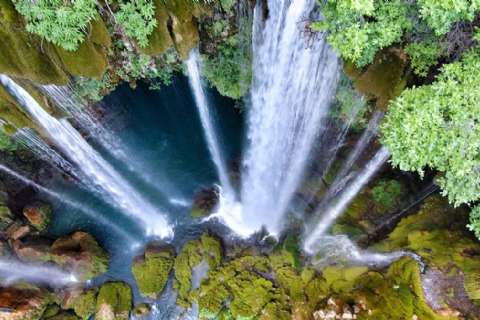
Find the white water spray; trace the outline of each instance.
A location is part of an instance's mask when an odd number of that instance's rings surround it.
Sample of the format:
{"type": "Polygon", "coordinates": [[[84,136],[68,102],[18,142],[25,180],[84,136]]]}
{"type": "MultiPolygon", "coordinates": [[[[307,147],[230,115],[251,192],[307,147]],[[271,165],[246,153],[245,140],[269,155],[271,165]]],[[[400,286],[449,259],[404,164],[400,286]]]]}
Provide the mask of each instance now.
{"type": "Polygon", "coordinates": [[[234,197],[234,191],[230,181],[227,168],[217,136],[212,116],[211,116],[205,92],[203,88],[199,68],[200,59],[197,50],[193,49],[190,53],[189,58],[186,63],[188,70],[190,85],[192,89],[200,117],[208,147],[209,150],[218,173],[223,193],[229,197],[234,197]]]}
{"type": "Polygon", "coordinates": [[[103,190],[103,194],[104,198],[127,214],[139,219],[144,225],[148,233],[163,237],[167,237],[171,236],[173,231],[163,214],[160,214],[155,207],[142,198],[140,194],[104,159],[95,151],[71,125],[67,120],[58,120],[46,112],[29,93],[8,77],[4,75],[0,75],[0,83],[14,96],[30,115],[42,128],[49,137],[52,142],[74,163],[91,182],[103,190]]]}
{"type": "Polygon", "coordinates": [[[324,122],[334,95],[338,77],[339,64],[337,56],[326,43],[323,34],[315,39],[307,39],[303,32],[305,27],[301,22],[311,15],[315,5],[315,0],[268,0],[268,19],[264,20],[262,1],[258,1],[254,14],[253,39],[253,80],[251,96],[251,104],[248,116],[248,147],[243,160],[241,195],[241,205],[235,204],[220,210],[217,216],[235,232],[246,237],[265,226],[271,234],[277,234],[282,230],[285,216],[293,196],[302,180],[312,147],[316,139],[322,132],[324,122]]]}
{"type": "Polygon", "coordinates": [[[117,225],[105,219],[104,217],[93,211],[89,208],[71,199],[66,195],[61,195],[58,193],[44,187],[31,180],[9,168],[1,164],[0,165],[0,171],[4,172],[18,180],[34,188],[52,198],[67,205],[72,208],[82,212],[93,220],[96,221],[123,236],[124,238],[129,239],[129,243],[133,243],[134,245],[139,242],[134,239],[131,235],[117,225]]]}
{"type": "MultiPolygon", "coordinates": [[[[322,214],[320,220],[311,228],[307,227],[304,243],[304,250],[309,253],[314,253],[317,242],[321,242],[326,233],[334,222],[343,212],[360,191],[371,179],[375,174],[388,159],[390,155],[388,150],[383,146],[358,174],[354,179],[332,203],[327,207],[323,213],[316,211],[315,215],[322,214]]],[[[323,211],[324,207],[320,207],[319,210],[323,211]]]]}
{"type": "Polygon", "coordinates": [[[16,260],[1,258],[0,261],[0,283],[3,285],[10,285],[19,281],[25,281],[31,283],[42,284],[46,284],[53,287],[62,287],[80,282],[74,274],[66,272],[55,266],[51,266],[34,264],[24,263],[16,260]]]}

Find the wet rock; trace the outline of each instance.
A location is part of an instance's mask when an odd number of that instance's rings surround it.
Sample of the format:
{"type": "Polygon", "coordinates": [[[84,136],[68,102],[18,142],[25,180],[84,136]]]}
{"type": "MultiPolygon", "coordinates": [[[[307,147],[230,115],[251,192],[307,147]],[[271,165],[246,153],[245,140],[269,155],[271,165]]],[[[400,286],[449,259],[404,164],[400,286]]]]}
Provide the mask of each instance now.
{"type": "Polygon", "coordinates": [[[194,198],[194,201],[192,205],[191,212],[191,216],[195,218],[200,218],[205,217],[211,214],[218,203],[219,199],[219,192],[218,188],[214,186],[210,188],[204,188],[197,192],[194,198]]]}
{"type": "Polygon", "coordinates": [[[18,240],[23,238],[29,234],[31,230],[30,226],[26,225],[23,225],[17,221],[9,226],[5,233],[6,233],[7,238],[14,240],[18,240]]]}
{"type": "Polygon", "coordinates": [[[52,210],[51,206],[45,203],[41,202],[36,202],[26,206],[23,210],[23,214],[30,224],[39,231],[43,231],[47,228],[52,216],[52,210]]]}
{"type": "MultiPolygon", "coordinates": [[[[0,231],[6,230],[14,221],[14,217],[13,215],[8,207],[4,205],[0,205],[0,231]]],[[[4,202],[0,200],[0,204],[4,202]]]]}
{"type": "Polygon", "coordinates": [[[91,279],[107,271],[108,268],[109,258],[108,254],[104,251],[90,234],[79,231],[68,236],[58,239],[52,244],[50,253],[52,261],[56,263],[65,269],[70,271],[78,275],[83,280],[91,279]]]}
{"type": "Polygon", "coordinates": [[[42,320],[79,320],[81,319],[74,314],[70,312],[59,312],[59,313],[51,317],[42,317],[42,320]]]}
{"type": "Polygon", "coordinates": [[[81,288],[74,288],[72,289],[67,289],[63,294],[61,305],[63,309],[67,310],[70,309],[74,311],[76,315],[82,319],[87,320],[95,313],[96,295],[97,294],[96,289],[85,290],[81,288]]]}
{"type": "Polygon", "coordinates": [[[151,243],[146,247],[144,255],[135,258],[132,268],[132,272],[137,282],[141,294],[153,299],[158,298],[164,289],[173,266],[175,257],[175,248],[168,245],[157,243],[151,243]]]}
{"type": "Polygon", "coordinates": [[[129,319],[132,302],[132,292],[129,286],[122,282],[110,282],[102,285],[102,286],[97,297],[95,320],[127,320],[129,319]]]}
{"type": "Polygon", "coordinates": [[[10,245],[17,257],[23,261],[28,262],[45,262],[50,261],[51,257],[50,256],[50,247],[48,243],[44,241],[37,240],[30,242],[24,242],[17,240],[13,240],[15,241],[10,241],[10,245]]]}
{"type": "Polygon", "coordinates": [[[137,305],[134,307],[133,314],[136,317],[142,318],[148,316],[150,313],[152,308],[150,304],[144,303],[137,305]]]}
{"type": "Polygon", "coordinates": [[[39,320],[49,304],[54,300],[52,295],[48,291],[31,286],[25,286],[23,287],[18,286],[14,287],[0,287],[0,319],[5,320],[39,320]]]}

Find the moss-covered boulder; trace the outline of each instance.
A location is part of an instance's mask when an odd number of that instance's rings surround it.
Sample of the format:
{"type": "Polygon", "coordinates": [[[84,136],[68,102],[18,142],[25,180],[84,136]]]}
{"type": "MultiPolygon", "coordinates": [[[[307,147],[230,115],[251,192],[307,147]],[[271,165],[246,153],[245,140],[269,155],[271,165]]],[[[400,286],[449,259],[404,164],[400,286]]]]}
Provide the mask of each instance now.
{"type": "Polygon", "coordinates": [[[36,320],[40,319],[50,303],[54,302],[54,295],[45,290],[31,286],[16,286],[14,287],[0,287],[0,319],[11,320],[36,320]]]}
{"type": "Polygon", "coordinates": [[[49,317],[42,317],[42,320],[79,320],[82,319],[78,317],[74,314],[70,312],[68,312],[62,311],[53,316],[49,317]]]}
{"type": "Polygon", "coordinates": [[[103,284],[99,291],[97,298],[95,318],[97,320],[128,320],[130,316],[130,312],[132,305],[132,292],[130,287],[126,284],[122,282],[110,282],[103,284]]]}
{"type": "Polygon", "coordinates": [[[132,268],[132,272],[136,280],[141,294],[154,299],[159,297],[166,285],[174,263],[175,255],[175,251],[174,247],[168,245],[156,243],[152,243],[147,246],[143,255],[136,258],[134,260],[132,268]]]}
{"type": "Polygon", "coordinates": [[[39,231],[44,231],[48,226],[50,222],[52,214],[52,209],[50,205],[43,202],[35,202],[31,204],[26,206],[25,206],[23,210],[23,214],[32,226],[39,231]]]}
{"type": "Polygon", "coordinates": [[[148,46],[144,48],[140,48],[140,51],[146,54],[154,56],[159,56],[163,54],[173,45],[173,41],[171,37],[169,29],[170,17],[169,13],[167,9],[164,4],[165,2],[162,0],[155,0],[155,17],[157,21],[157,25],[154,30],[151,34],[148,39],[149,41],[148,46]]]}
{"type": "Polygon", "coordinates": [[[95,313],[96,299],[97,291],[94,289],[84,290],[80,288],[75,288],[71,289],[65,290],[62,300],[61,307],[66,310],[70,309],[74,311],[76,315],[82,319],[87,320],[95,313]]]}
{"type": "Polygon", "coordinates": [[[0,231],[4,231],[5,230],[13,223],[15,218],[14,216],[8,207],[4,204],[0,203],[0,231]]]}
{"type": "Polygon", "coordinates": [[[109,255],[100,246],[90,234],[79,231],[68,236],[57,239],[51,246],[50,254],[51,260],[65,269],[75,273],[80,279],[85,280],[93,278],[107,271],[109,262],[109,255]]]}
{"type": "Polygon", "coordinates": [[[187,307],[191,305],[192,275],[194,268],[199,266],[204,260],[207,264],[209,269],[213,270],[221,263],[222,257],[222,247],[220,241],[207,233],[204,233],[199,240],[193,240],[186,243],[175,260],[175,264],[174,268],[175,272],[175,279],[174,286],[178,291],[178,298],[177,303],[182,306],[187,307]]]}

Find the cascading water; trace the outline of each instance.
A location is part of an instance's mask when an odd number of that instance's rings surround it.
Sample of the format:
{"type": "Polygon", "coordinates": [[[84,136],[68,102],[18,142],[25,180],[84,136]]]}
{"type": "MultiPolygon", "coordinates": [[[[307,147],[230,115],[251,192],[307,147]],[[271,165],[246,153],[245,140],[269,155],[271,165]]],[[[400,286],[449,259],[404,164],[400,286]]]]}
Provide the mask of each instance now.
{"type": "Polygon", "coordinates": [[[1,164],[0,165],[0,170],[20,181],[34,188],[48,196],[69,206],[70,207],[79,211],[96,221],[123,236],[124,238],[129,239],[129,243],[134,244],[131,246],[136,246],[136,241],[131,235],[121,228],[114,224],[84,205],[77,202],[71,199],[65,194],[61,195],[58,193],[42,186],[9,168],[1,164]]]}
{"type": "Polygon", "coordinates": [[[46,112],[29,93],[8,77],[0,74],[0,82],[18,101],[45,132],[49,138],[82,172],[84,176],[90,178],[90,183],[97,185],[103,192],[103,197],[110,202],[113,206],[118,207],[127,215],[131,215],[139,219],[144,225],[148,233],[164,237],[172,236],[172,228],[168,223],[164,215],[158,212],[156,208],[145,200],[123,177],[84,140],[80,133],[75,130],[67,120],[58,120],[46,112]]]}
{"type": "Polygon", "coordinates": [[[38,284],[46,284],[53,287],[61,287],[74,284],[80,282],[74,274],[66,272],[56,267],[43,265],[29,264],[11,259],[0,258],[0,283],[3,285],[8,285],[20,281],[25,281],[38,284]]]}
{"type": "Polygon", "coordinates": [[[338,58],[327,44],[323,35],[315,39],[305,39],[301,21],[314,14],[315,0],[269,0],[268,5],[268,17],[265,21],[262,1],[258,1],[254,13],[253,38],[253,80],[248,118],[248,145],[243,161],[241,193],[241,205],[224,208],[216,215],[238,234],[247,236],[265,227],[273,234],[278,234],[282,229],[286,211],[294,194],[302,179],[312,146],[318,136],[322,134],[323,122],[328,114],[337,83],[339,66],[338,58]]]}
{"type": "Polygon", "coordinates": [[[304,243],[304,250],[309,253],[314,253],[318,251],[318,246],[322,241],[322,239],[334,222],[343,212],[359,192],[371,179],[375,174],[388,159],[390,156],[388,150],[383,146],[357,175],[351,183],[334,199],[330,205],[325,208],[322,205],[315,213],[315,215],[321,215],[321,217],[317,223],[313,224],[313,227],[307,227],[306,229],[304,243]]]}
{"type": "Polygon", "coordinates": [[[192,50],[186,63],[188,70],[190,85],[192,89],[200,117],[209,150],[213,161],[216,167],[222,189],[222,193],[226,196],[230,198],[234,197],[234,191],[230,181],[227,168],[219,142],[211,114],[209,108],[207,100],[202,84],[199,65],[200,61],[199,55],[197,50],[192,50]]]}

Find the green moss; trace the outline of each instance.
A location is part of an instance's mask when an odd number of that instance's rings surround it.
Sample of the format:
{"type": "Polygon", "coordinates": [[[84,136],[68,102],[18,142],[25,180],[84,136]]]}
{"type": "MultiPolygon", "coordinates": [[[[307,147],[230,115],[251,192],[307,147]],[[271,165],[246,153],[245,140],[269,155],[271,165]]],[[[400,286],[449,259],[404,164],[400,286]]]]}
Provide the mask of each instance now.
{"type": "Polygon", "coordinates": [[[372,187],[371,191],[374,203],[376,207],[376,211],[379,213],[384,213],[391,212],[397,209],[401,202],[405,194],[405,191],[401,183],[393,179],[389,180],[384,179],[379,181],[372,187]]]}
{"type": "Polygon", "coordinates": [[[59,84],[66,84],[68,81],[68,76],[63,70],[60,62],[52,46],[48,43],[44,43],[36,36],[29,35],[25,30],[23,20],[14,8],[10,0],[0,0],[0,73],[6,74],[21,78],[29,79],[42,84],[52,83],[59,84]]]}
{"type": "Polygon", "coordinates": [[[472,281],[480,271],[480,262],[478,258],[480,251],[480,244],[465,233],[464,226],[468,214],[463,210],[451,208],[443,197],[432,197],[426,202],[418,213],[403,219],[385,241],[377,245],[377,249],[388,251],[406,249],[416,252],[431,266],[437,267],[445,272],[464,273],[464,285],[473,300],[479,298],[472,281]]]}
{"type": "Polygon", "coordinates": [[[128,320],[132,303],[132,292],[129,286],[122,282],[109,282],[102,285],[97,297],[95,320],[128,320]]]}
{"type": "Polygon", "coordinates": [[[137,282],[141,294],[154,299],[159,297],[165,286],[174,263],[175,255],[175,249],[172,247],[152,244],[147,247],[144,255],[136,258],[132,267],[132,272],[137,282]]]}
{"type": "Polygon", "coordinates": [[[54,316],[58,314],[60,310],[60,307],[56,304],[50,304],[45,310],[42,316],[42,319],[47,319],[54,316]]]}
{"type": "Polygon", "coordinates": [[[187,243],[182,249],[175,261],[175,279],[174,286],[178,291],[178,298],[177,303],[185,307],[189,307],[191,304],[191,297],[190,295],[192,287],[191,281],[192,275],[192,269],[200,264],[204,260],[207,262],[210,270],[214,269],[221,263],[222,257],[222,249],[220,241],[206,233],[204,233],[199,240],[194,240],[187,243]]]}
{"type": "Polygon", "coordinates": [[[164,0],[155,0],[155,17],[157,21],[157,26],[149,37],[149,42],[148,46],[144,48],[140,48],[141,52],[149,55],[158,56],[163,54],[173,45],[173,41],[170,35],[168,28],[169,18],[169,14],[164,4],[164,0]]]}
{"type": "Polygon", "coordinates": [[[96,297],[97,293],[95,289],[90,289],[79,294],[69,299],[67,304],[62,306],[65,309],[73,309],[76,315],[85,320],[87,320],[95,313],[96,297]]]}
{"type": "Polygon", "coordinates": [[[48,318],[43,318],[41,319],[50,320],[80,320],[80,318],[73,314],[68,312],[62,312],[48,318]]]}

